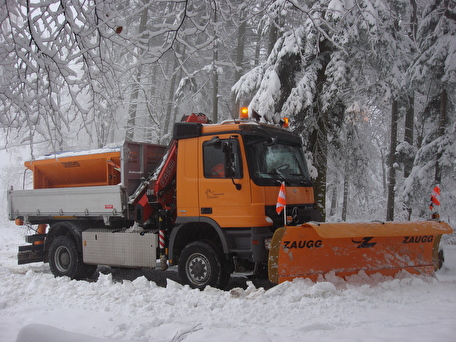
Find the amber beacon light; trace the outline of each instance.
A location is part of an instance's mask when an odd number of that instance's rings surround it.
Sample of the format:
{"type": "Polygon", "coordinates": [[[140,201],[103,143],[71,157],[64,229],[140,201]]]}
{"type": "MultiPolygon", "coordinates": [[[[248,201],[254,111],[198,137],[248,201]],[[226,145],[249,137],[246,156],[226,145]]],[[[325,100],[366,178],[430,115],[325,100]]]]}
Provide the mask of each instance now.
{"type": "Polygon", "coordinates": [[[241,107],[240,110],[240,119],[247,119],[248,117],[248,107],[241,107]]]}
{"type": "Polygon", "coordinates": [[[280,121],[281,127],[285,128],[288,128],[289,126],[289,118],[285,117],[283,119],[282,117],[281,123],[280,121]]]}

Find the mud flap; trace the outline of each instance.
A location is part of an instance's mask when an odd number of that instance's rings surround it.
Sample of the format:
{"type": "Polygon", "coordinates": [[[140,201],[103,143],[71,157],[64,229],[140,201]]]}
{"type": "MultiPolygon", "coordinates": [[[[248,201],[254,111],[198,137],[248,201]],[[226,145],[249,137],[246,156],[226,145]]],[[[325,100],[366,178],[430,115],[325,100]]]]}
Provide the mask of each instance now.
{"type": "Polygon", "coordinates": [[[453,233],[452,229],[447,223],[439,221],[417,221],[415,222],[401,222],[337,223],[307,223],[300,226],[288,226],[277,229],[272,239],[268,265],[269,280],[274,283],[279,283],[299,277],[306,278],[316,281],[319,275],[324,275],[333,271],[337,276],[344,277],[364,271],[368,274],[378,273],[392,276],[402,270],[415,274],[433,275],[439,264],[439,243],[442,234],[453,233]]]}

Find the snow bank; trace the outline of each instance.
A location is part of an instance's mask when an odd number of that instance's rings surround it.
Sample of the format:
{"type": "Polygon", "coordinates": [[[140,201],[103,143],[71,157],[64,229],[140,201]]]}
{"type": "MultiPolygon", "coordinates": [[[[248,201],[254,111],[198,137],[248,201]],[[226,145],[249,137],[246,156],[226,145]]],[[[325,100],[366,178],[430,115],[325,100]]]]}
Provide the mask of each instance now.
{"type": "Polygon", "coordinates": [[[36,324],[30,324],[21,329],[18,335],[17,340],[19,342],[35,342],[39,341],[52,342],[82,342],[80,341],[89,342],[100,342],[113,341],[115,340],[94,337],[77,333],[72,333],[59,329],[53,327],[48,325],[36,324]]]}

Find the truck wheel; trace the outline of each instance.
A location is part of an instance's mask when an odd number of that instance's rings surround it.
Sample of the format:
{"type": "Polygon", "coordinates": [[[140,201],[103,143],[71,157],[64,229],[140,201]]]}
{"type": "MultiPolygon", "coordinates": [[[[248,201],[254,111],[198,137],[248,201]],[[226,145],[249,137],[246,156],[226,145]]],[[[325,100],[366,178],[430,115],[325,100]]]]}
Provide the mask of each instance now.
{"type": "Polygon", "coordinates": [[[229,269],[225,264],[227,263],[222,263],[220,257],[210,245],[204,242],[193,242],[186,246],[183,250],[180,257],[178,267],[179,274],[183,282],[190,285],[193,288],[203,289],[208,285],[219,288],[223,288],[227,283],[229,279],[229,269]]]}
{"type": "Polygon", "coordinates": [[[49,249],[49,262],[51,271],[56,277],[65,276],[75,279],[88,278],[96,271],[96,265],[87,265],[82,262],[82,257],[78,252],[74,242],[66,236],[57,236],[52,242],[49,249]]]}

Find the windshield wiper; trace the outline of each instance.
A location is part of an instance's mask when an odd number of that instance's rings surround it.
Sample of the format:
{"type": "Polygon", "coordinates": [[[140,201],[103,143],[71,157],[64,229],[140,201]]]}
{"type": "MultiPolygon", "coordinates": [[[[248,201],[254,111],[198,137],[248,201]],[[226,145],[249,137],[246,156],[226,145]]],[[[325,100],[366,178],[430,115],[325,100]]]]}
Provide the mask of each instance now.
{"type": "Polygon", "coordinates": [[[282,181],[286,181],[286,177],[278,168],[274,168],[272,173],[271,174],[277,175],[280,180],[282,181]]]}

